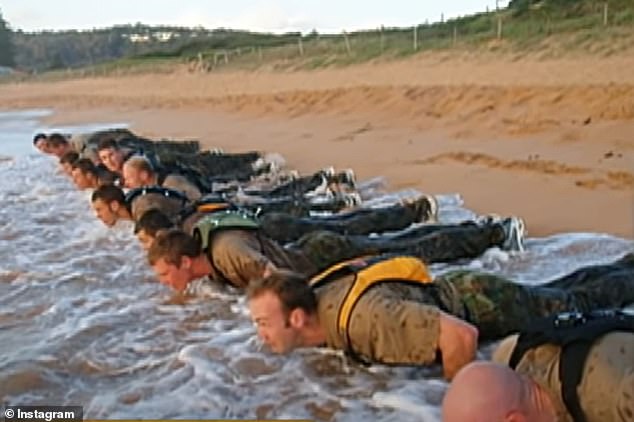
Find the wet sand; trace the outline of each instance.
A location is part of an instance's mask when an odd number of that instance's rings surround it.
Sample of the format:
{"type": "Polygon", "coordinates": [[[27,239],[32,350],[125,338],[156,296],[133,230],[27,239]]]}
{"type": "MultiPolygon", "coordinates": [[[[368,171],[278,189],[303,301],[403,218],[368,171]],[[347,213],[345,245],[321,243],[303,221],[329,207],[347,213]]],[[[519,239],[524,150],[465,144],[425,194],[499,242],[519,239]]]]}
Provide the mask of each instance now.
{"type": "Polygon", "coordinates": [[[306,173],[332,164],[338,168],[353,167],[360,179],[381,175],[386,176],[393,190],[412,187],[428,193],[461,192],[466,206],[480,213],[515,214],[525,218],[531,237],[573,231],[610,233],[628,238],[634,237],[634,77],[634,58],[579,58],[547,61],[498,57],[465,58],[442,55],[424,55],[404,62],[366,64],[348,68],[303,72],[235,72],[191,74],[183,70],[173,74],[94,78],[59,82],[0,85],[0,108],[52,107],[57,111],[47,122],[55,124],[130,122],[133,130],[148,137],[199,138],[207,147],[220,147],[229,152],[251,149],[282,153],[290,166],[306,173]]]}

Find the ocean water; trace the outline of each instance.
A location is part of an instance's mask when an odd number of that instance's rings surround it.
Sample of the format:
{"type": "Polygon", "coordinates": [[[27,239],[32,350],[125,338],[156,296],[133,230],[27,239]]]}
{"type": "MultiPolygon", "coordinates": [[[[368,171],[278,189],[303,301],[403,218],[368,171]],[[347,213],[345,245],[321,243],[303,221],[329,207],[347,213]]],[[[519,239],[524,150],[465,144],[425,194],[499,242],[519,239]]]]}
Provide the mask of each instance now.
{"type": "MultiPolygon", "coordinates": [[[[39,154],[31,145],[32,135],[39,130],[50,131],[37,121],[49,112],[36,110],[24,112],[0,113],[0,343],[0,401],[15,404],[83,405],[85,418],[307,418],[320,421],[439,421],[441,399],[448,385],[442,380],[440,368],[415,368],[361,367],[348,363],[340,353],[322,350],[304,350],[287,357],[272,356],[261,348],[247,314],[243,297],[221,290],[210,297],[179,303],[154,278],[128,223],[107,230],[91,213],[87,192],[78,192],[57,168],[56,160],[39,154]]],[[[577,233],[527,240],[527,252],[513,255],[494,249],[463,267],[496,271],[524,283],[537,284],[586,264],[606,262],[634,249],[634,241],[605,235],[577,233]]],[[[473,216],[456,193],[440,196],[442,221],[455,221],[473,216]]],[[[378,189],[371,204],[379,205],[412,192],[388,194],[378,189]]],[[[94,130],[98,126],[54,128],[64,132],[94,130]]],[[[437,265],[431,269],[436,273],[456,266],[437,265]]],[[[484,347],[480,355],[486,357],[491,347],[484,347]]]]}

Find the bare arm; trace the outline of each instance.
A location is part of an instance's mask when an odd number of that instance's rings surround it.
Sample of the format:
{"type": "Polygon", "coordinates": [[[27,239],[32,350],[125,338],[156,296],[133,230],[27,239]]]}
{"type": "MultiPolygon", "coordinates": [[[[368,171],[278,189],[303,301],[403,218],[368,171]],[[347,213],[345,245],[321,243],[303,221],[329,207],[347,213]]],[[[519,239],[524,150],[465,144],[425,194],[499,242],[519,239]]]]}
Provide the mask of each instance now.
{"type": "Polygon", "coordinates": [[[438,342],[438,347],[442,355],[443,372],[446,379],[451,380],[462,367],[475,359],[478,340],[478,331],[475,327],[468,323],[443,312],[440,312],[440,332],[438,342]]]}

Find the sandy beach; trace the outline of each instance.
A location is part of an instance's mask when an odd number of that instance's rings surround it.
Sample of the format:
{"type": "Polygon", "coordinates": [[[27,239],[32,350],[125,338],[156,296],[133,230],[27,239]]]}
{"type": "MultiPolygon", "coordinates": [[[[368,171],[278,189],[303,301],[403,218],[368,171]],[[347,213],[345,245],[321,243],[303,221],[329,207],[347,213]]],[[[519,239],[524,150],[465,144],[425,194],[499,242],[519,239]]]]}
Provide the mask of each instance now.
{"type": "Polygon", "coordinates": [[[308,173],[328,165],[355,170],[359,179],[385,175],[392,189],[413,188],[432,194],[461,192],[466,206],[480,213],[514,214],[524,217],[531,237],[564,232],[599,232],[634,238],[634,71],[634,56],[599,59],[595,57],[547,60],[493,56],[463,57],[440,54],[427,54],[399,62],[365,64],[347,68],[294,72],[226,72],[194,74],[182,69],[170,74],[89,78],[57,82],[32,82],[0,85],[0,109],[33,108],[53,108],[56,112],[46,123],[61,124],[129,122],[134,131],[149,137],[197,138],[207,147],[222,147],[226,152],[257,150],[282,153],[290,166],[308,173]]]}

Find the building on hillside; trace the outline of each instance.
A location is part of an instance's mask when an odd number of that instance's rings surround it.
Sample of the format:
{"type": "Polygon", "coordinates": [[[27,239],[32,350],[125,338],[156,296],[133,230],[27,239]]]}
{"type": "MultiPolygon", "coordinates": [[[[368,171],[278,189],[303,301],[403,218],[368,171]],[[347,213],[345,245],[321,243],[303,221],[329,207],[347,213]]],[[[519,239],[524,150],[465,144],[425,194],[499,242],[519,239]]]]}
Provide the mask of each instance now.
{"type": "Polygon", "coordinates": [[[12,68],[4,66],[0,66],[0,76],[6,76],[15,74],[17,72],[12,68]]]}

